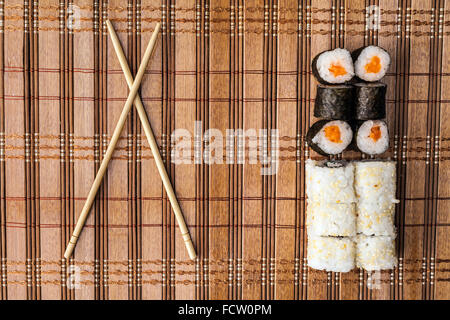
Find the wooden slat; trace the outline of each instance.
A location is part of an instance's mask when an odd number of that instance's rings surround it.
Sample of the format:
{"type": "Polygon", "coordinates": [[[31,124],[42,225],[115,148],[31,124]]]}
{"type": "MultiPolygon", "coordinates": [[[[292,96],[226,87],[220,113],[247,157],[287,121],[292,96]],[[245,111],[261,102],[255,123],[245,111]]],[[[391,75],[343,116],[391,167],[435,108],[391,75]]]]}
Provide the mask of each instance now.
{"type": "MultiPolygon", "coordinates": [[[[4,1],[3,32],[0,36],[0,253],[7,277],[0,295],[1,299],[433,299],[449,299],[448,211],[450,200],[448,165],[450,142],[449,117],[446,111],[449,103],[448,2],[443,0],[304,0],[295,2],[284,0],[220,1],[202,0],[164,1],[154,4],[140,0],[75,1],[81,23],[71,31],[66,20],[72,1],[40,0],[36,13],[30,0],[25,11],[23,0],[4,1]],[[383,82],[387,83],[387,121],[391,136],[390,150],[379,157],[395,159],[398,166],[397,247],[401,260],[397,269],[381,272],[374,289],[368,288],[370,277],[379,276],[358,270],[343,274],[322,272],[306,267],[304,164],[307,157],[321,158],[305,146],[304,137],[310,125],[318,119],[312,117],[317,84],[309,66],[316,53],[339,46],[353,50],[365,44],[376,44],[388,50],[393,62],[383,82]],[[137,115],[133,110],[114,154],[108,172],[71,261],[61,264],[62,253],[127,96],[128,88],[102,21],[111,18],[127,55],[132,71],[136,69],[156,21],[163,21],[161,35],[143,81],[141,96],[165,160],[173,160],[171,134],[176,129],[188,134],[190,157],[184,164],[166,163],[199,256],[195,262],[189,259],[146,140],[141,131],[137,115]],[[223,136],[222,153],[226,162],[226,129],[253,130],[260,139],[259,129],[278,129],[280,160],[277,175],[262,176],[261,158],[249,164],[250,140],[245,140],[245,163],[193,163],[196,120],[200,121],[201,153],[211,142],[205,142],[204,131],[223,136]],[[381,7],[381,30],[366,29],[366,9],[373,5],[381,7]],[[65,286],[70,264],[81,272],[81,288],[70,290],[65,286]]],[[[360,152],[343,152],[343,159],[361,159],[360,152]]]]}

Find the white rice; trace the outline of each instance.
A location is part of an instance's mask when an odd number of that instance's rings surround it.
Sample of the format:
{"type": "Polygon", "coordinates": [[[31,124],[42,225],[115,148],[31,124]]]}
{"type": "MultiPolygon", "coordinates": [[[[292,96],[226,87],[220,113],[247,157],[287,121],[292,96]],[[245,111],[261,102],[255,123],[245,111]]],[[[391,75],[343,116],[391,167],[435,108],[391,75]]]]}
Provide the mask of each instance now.
{"type": "Polygon", "coordinates": [[[396,166],[394,161],[354,161],[355,173],[355,191],[358,202],[368,202],[382,208],[394,203],[398,203],[399,201],[395,199],[396,187],[396,166]]]}
{"type": "Polygon", "coordinates": [[[319,237],[313,236],[308,237],[308,249],[307,254],[308,266],[315,269],[336,272],[350,272],[355,266],[355,261],[356,247],[354,241],[350,238],[319,237]]]}
{"type": "Polygon", "coordinates": [[[344,151],[347,146],[351,143],[353,133],[349,124],[345,121],[335,120],[336,121],[331,121],[325,124],[325,126],[316,134],[312,140],[316,144],[317,144],[319,148],[328,154],[338,154],[344,151]],[[340,131],[340,139],[342,142],[337,143],[333,142],[326,138],[324,129],[329,126],[338,126],[340,131]]]}
{"type": "Polygon", "coordinates": [[[340,204],[320,202],[308,202],[307,207],[307,218],[306,220],[308,235],[321,236],[356,236],[356,215],[355,204],[340,204]]]}
{"type": "Polygon", "coordinates": [[[306,175],[306,192],[309,202],[316,202],[339,203],[352,203],[356,201],[353,183],[354,179],[354,167],[353,163],[346,163],[345,167],[331,168],[324,166],[324,162],[317,162],[308,158],[305,165],[306,175]]]}
{"type": "Polygon", "coordinates": [[[362,50],[355,62],[354,66],[356,75],[361,79],[367,81],[377,81],[384,77],[389,67],[390,63],[390,57],[388,53],[384,50],[379,47],[375,46],[368,46],[362,50]],[[366,72],[365,67],[367,63],[369,63],[373,56],[379,56],[380,60],[381,67],[379,73],[370,73],[366,72]]]}
{"type": "Polygon", "coordinates": [[[394,237],[396,236],[396,232],[394,224],[395,206],[393,203],[383,207],[381,207],[376,203],[364,201],[358,202],[357,209],[357,231],[358,233],[370,236],[370,235],[379,236],[389,236],[394,237]]]}
{"type": "Polygon", "coordinates": [[[363,123],[359,128],[357,134],[356,141],[358,149],[362,152],[368,154],[372,155],[384,153],[388,149],[389,143],[388,129],[385,122],[380,120],[368,120],[363,123]],[[380,126],[381,136],[376,142],[371,137],[370,139],[371,130],[375,126],[380,126]]]}
{"type": "Polygon", "coordinates": [[[356,263],[357,267],[370,271],[384,270],[391,269],[397,266],[397,260],[395,248],[395,238],[383,236],[376,237],[360,235],[356,239],[357,243],[356,248],[356,263]]]}
{"type": "Polygon", "coordinates": [[[317,58],[316,65],[318,73],[321,78],[327,82],[336,84],[337,83],[343,83],[348,81],[352,79],[354,75],[354,69],[352,59],[350,54],[348,50],[338,48],[333,50],[324,52],[317,58]],[[338,64],[342,66],[348,72],[344,75],[340,75],[336,77],[330,72],[329,67],[333,64],[338,64]]]}

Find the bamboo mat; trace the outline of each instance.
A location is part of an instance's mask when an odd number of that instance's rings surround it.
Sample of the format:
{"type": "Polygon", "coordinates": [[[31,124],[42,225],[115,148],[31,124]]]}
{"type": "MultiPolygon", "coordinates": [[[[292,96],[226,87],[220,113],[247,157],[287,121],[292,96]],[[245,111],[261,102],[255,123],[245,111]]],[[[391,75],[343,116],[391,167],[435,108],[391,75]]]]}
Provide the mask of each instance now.
{"type": "MultiPolygon", "coordinates": [[[[450,56],[448,50],[450,31],[450,0],[255,0],[168,0],[154,1],[128,0],[40,1],[0,0],[0,197],[1,299],[450,299],[449,184],[450,117],[445,111],[450,105],[450,56]],[[358,270],[340,274],[313,270],[306,266],[304,166],[306,158],[318,156],[305,147],[304,136],[314,119],[312,115],[316,86],[309,67],[313,56],[323,50],[341,46],[351,50],[367,44],[377,44],[388,50],[394,60],[384,81],[388,84],[387,116],[391,137],[390,151],[384,155],[398,161],[398,198],[397,215],[399,268],[381,273],[378,288],[369,288],[373,276],[358,270]],[[156,21],[162,21],[162,30],[140,92],[200,257],[192,263],[189,259],[135,110],[131,112],[98,197],[77,245],[73,259],[64,262],[62,255],[127,96],[127,86],[103,22],[112,19],[132,68],[135,73],[156,21]],[[172,164],[170,134],[176,129],[186,129],[193,137],[197,119],[201,133],[209,129],[279,129],[279,165],[277,175],[260,175],[261,163],[229,164],[172,164]],[[366,28],[369,6],[380,6],[381,29],[366,28]],[[67,280],[75,279],[78,287],[67,286],[67,280]]],[[[343,159],[361,159],[361,153],[344,152],[343,159]]]]}

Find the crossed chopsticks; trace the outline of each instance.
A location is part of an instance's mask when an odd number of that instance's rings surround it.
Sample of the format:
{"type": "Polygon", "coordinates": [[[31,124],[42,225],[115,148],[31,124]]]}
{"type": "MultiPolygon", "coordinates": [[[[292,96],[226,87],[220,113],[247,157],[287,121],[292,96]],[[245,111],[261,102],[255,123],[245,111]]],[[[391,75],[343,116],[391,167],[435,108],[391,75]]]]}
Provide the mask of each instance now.
{"type": "Polygon", "coordinates": [[[173,188],[160,154],[157,143],[147,117],[147,115],[138,93],[139,88],[146,68],[151,56],[160,28],[160,23],[157,24],[145,52],[134,81],[121,45],[116,33],[110,21],[108,19],[106,22],[111,39],[125,77],[130,90],[126,101],[101,164],[91,188],[64,255],[67,260],[70,257],[74,249],[80,234],[95,198],[120,135],[125,123],[128,114],[133,104],[134,103],[154,158],[164,186],[178,223],[182,236],[191,259],[196,259],[196,253],[173,188]]]}

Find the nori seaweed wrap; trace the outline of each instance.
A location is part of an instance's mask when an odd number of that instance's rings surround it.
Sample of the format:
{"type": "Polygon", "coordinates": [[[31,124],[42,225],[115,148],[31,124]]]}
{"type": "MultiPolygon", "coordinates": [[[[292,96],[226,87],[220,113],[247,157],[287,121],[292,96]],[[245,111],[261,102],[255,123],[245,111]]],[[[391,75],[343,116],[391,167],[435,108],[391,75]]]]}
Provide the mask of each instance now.
{"type": "Polygon", "coordinates": [[[317,87],[317,91],[314,109],[314,116],[320,118],[334,120],[350,120],[353,116],[354,110],[355,88],[350,85],[324,85],[319,84],[317,87]]]}
{"type": "Polygon", "coordinates": [[[338,154],[344,151],[350,144],[353,138],[353,133],[351,127],[347,122],[340,120],[319,120],[311,126],[306,135],[306,140],[309,146],[316,152],[325,156],[338,154]]]}
{"type": "Polygon", "coordinates": [[[386,84],[378,82],[370,83],[362,83],[355,83],[355,95],[356,99],[355,108],[355,119],[360,120],[372,120],[385,118],[386,114],[385,101],[386,90],[387,88],[386,84]]]}

